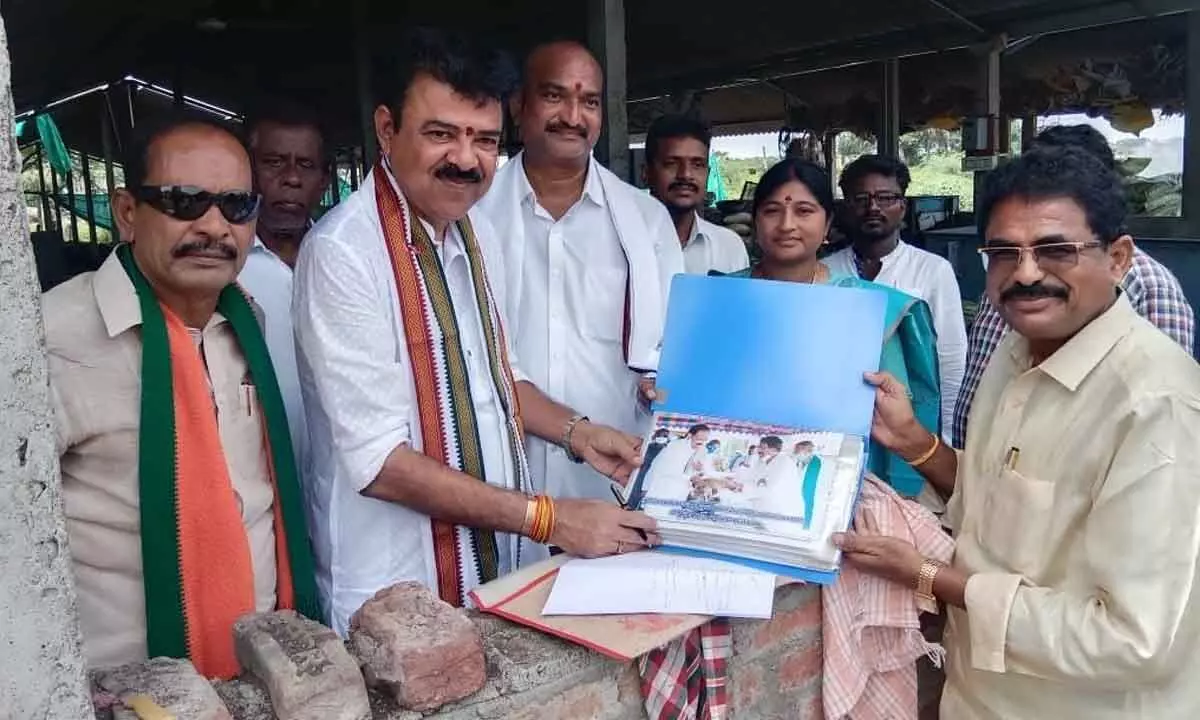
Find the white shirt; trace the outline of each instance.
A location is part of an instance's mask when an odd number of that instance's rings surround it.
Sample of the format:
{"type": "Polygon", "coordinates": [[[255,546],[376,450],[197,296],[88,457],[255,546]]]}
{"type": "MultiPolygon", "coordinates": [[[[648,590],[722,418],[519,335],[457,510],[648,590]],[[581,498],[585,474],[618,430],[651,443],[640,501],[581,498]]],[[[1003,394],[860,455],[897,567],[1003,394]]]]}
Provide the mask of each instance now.
{"type": "Polygon", "coordinates": [[[275,370],[277,381],[285,407],[296,460],[297,471],[307,493],[309,469],[309,441],[307,424],[297,366],[292,316],[293,273],[291,268],[272,251],[256,236],[238,280],[263,311],[265,341],[275,370]]]}
{"type": "MultiPolygon", "coordinates": [[[[967,338],[960,291],[952,265],[945,258],[900,241],[894,250],[882,259],[882,267],[874,282],[895,288],[923,300],[929,305],[936,334],[941,386],[942,434],[948,443],[953,420],[954,408],[965,371],[967,338]]],[[[824,259],[833,275],[857,276],[852,248],[846,248],[824,259]]]]}
{"type": "Polygon", "coordinates": [[[690,236],[683,250],[685,269],[688,274],[707,275],[711,269],[724,273],[730,273],[742,270],[749,266],[749,258],[745,244],[737,234],[730,230],[705,220],[697,212],[690,236]]]}
{"type": "Polygon", "coordinates": [[[805,504],[802,493],[803,487],[803,476],[792,457],[780,453],[765,462],[765,466],[760,472],[765,485],[756,492],[757,509],[761,511],[803,518],[805,514],[805,504]]]}
{"type": "Polygon", "coordinates": [[[651,465],[645,482],[644,489],[647,496],[662,500],[684,502],[691,491],[691,476],[701,473],[702,457],[706,452],[703,446],[695,447],[692,442],[692,438],[686,437],[673,440],[655,457],[651,465]]]}
{"type": "MultiPolygon", "coordinates": [[[[628,264],[606,203],[604,189],[597,172],[590,169],[581,199],[557,221],[540,205],[522,169],[520,176],[523,220],[526,236],[523,295],[518,301],[520,317],[515,320],[520,331],[514,341],[532,382],[549,396],[598,422],[641,437],[647,417],[638,411],[637,374],[625,365],[623,341],[628,264]]],[[[536,488],[556,497],[612,499],[608,479],[586,465],[572,463],[559,446],[531,437],[528,441],[530,468],[536,488]]]]}
{"type": "MultiPolygon", "coordinates": [[[[327,214],[306,237],[296,269],[295,318],[301,384],[308,410],[317,504],[312,532],[319,586],[334,629],[345,636],[350,616],[380,589],[407,579],[437,588],[430,517],[404,506],[365,497],[359,493],[374,481],[389,454],[402,443],[421,450],[420,416],[391,261],[378,219],[373,177],[369,175],[359,190],[327,214]]],[[[471,279],[461,238],[452,227],[439,246],[439,256],[455,307],[489,483],[513,487],[508,432],[488,364],[471,279]]],[[[500,268],[492,227],[484,217],[470,214],[487,268],[500,268]]],[[[501,574],[513,569],[514,537],[497,532],[501,574]]],[[[489,272],[488,277],[499,307],[504,308],[504,273],[489,272]]],[[[462,592],[474,589],[468,581],[462,592]]]]}

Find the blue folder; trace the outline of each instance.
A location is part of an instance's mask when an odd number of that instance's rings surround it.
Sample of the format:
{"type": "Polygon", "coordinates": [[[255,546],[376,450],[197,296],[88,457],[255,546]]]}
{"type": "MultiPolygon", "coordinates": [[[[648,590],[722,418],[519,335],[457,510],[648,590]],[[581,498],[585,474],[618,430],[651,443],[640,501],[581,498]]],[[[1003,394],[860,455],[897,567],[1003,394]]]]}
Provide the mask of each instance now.
{"type": "MultiPolygon", "coordinates": [[[[878,370],[885,328],[887,295],[871,290],[743,278],[678,275],[672,281],[657,380],[658,399],[652,408],[656,412],[705,416],[772,425],[783,425],[808,431],[840,433],[869,439],[875,390],[864,382],[863,373],[878,370]]],[[[665,546],[664,550],[731,561],[783,575],[824,584],[834,581],[837,574],[676,547],[665,546]]],[[[629,499],[636,507],[642,500],[642,487],[634,486],[629,499]]]]}

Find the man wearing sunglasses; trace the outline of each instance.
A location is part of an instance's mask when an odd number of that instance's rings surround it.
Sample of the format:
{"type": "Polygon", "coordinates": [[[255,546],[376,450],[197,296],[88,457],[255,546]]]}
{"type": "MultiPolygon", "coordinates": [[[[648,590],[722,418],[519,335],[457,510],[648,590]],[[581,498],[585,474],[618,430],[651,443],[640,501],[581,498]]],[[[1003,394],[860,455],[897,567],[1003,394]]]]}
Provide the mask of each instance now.
{"type": "Polygon", "coordinates": [[[85,648],[92,666],[110,666],[158,656],[189,658],[205,676],[227,678],[239,672],[232,645],[232,623],[244,613],[291,607],[318,618],[319,605],[286,415],[254,304],[235,282],[253,237],[261,198],[252,190],[250,159],[239,141],[219,124],[188,118],[173,118],[142,131],[124,165],[127,187],[114,193],[113,209],[122,242],[96,272],[81,275],[47,293],[44,303],[52,395],[55,409],[66,514],[85,648]]]}
{"type": "Polygon", "coordinates": [[[911,461],[929,481],[951,497],[947,514],[955,531],[956,551],[949,567],[924,559],[909,543],[869,534],[838,537],[847,561],[945,603],[950,609],[946,637],[946,685],[940,715],[954,719],[1023,718],[1155,719],[1200,717],[1200,694],[1195,679],[1200,671],[1200,471],[1200,367],[1177,343],[1136,312],[1120,285],[1132,262],[1134,243],[1125,230],[1125,197],[1120,178],[1095,157],[1076,148],[1036,148],[989,175],[977,214],[987,256],[987,295],[1014,332],[1005,335],[983,375],[971,413],[965,450],[954,451],[915,422],[904,388],[891,376],[868,376],[878,387],[873,435],[888,448],[911,461]]]}
{"type": "MultiPolygon", "coordinates": [[[[945,258],[906,243],[900,237],[907,206],[905,196],[910,180],[909,169],[898,160],[877,155],[865,155],[852,162],[844,169],[839,181],[844,197],[844,211],[839,223],[852,241],[851,246],[831,255],[825,261],[834,273],[853,275],[899,289],[928,303],[937,337],[937,352],[940,381],[943,431],[948,434],[966,360],[966,332],[959,286],[952,266],[945,258]]],[[[922,500],[933,510],[941,512],[941,501],[927,493],[922,500]]]]}

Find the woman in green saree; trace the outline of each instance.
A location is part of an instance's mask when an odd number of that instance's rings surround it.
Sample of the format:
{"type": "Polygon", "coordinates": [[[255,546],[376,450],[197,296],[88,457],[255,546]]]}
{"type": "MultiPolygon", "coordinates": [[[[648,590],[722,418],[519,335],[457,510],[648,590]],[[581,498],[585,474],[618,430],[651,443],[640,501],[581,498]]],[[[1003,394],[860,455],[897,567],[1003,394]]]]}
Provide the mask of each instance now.
{"type": "MultiPolygon", "coordinates": [[[[788,158],[771,167],[761,178],[755,192],[752,209],[756,240],[761,251],[761,259],[745,270],[729,275],[789,282],[823,283],[844,287],[871,289],[888,296],[888,313],[880,369],[890,373],[909,389],[917,418],[931,432],[938,433],[940,421],[940,396],[935,336],[930,310],[925,302],[892,288],[850,276],[832,276],[828,267],[820,261],[818,254],[827,237],[834,215],[834,202],[829,177],[820,166],[800,159],[788,158]]],[[[914,498],[922,492],[923,479],[907,462],[872,441],[868,469],[887,482],[901,495],[914,498]]]]}

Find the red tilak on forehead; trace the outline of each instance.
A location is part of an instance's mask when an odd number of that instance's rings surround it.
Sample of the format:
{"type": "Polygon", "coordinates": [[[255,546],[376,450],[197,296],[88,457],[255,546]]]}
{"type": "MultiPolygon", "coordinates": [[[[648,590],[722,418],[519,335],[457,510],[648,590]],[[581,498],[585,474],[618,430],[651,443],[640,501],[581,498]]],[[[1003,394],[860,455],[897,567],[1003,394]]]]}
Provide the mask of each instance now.
{"type": "Polygon", "coordinates": [[[580,92],[582,89],[582,83],[578,82],[576,82],[574,86],[574,88],[576,92],[580,92]]]}

